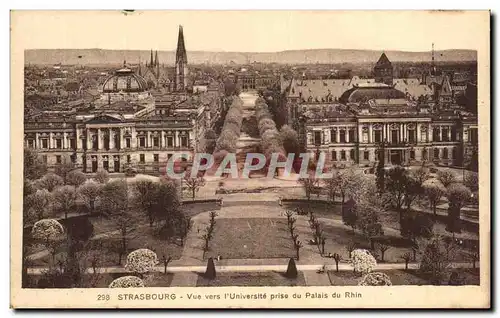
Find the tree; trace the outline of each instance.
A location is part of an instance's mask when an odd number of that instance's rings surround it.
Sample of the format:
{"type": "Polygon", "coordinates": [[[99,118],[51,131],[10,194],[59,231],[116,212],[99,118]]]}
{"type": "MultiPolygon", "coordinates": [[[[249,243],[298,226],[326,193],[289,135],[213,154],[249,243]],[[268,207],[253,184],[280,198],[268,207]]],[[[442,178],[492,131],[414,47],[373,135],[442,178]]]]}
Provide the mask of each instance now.
{"type": "Polygon", "coordinates": [[[82,185],[86,182],[87,179],[84,173],[78,170],[72,170],[66,174],[66,178],[65,181],[67,185],[72,185],[70,186],[78,187],[82,185]]]}
{"type": "Polygon", "coordinates": [[[94,227],[91,221],[87,217],[83,218],[70,218],[63,221],[67,235],[67,258],[65,271],[71,275],[74,285],[80,286],[81,282],[82,272],[81,263],[82,259],[85,259],[85,255],[81,255],[81,251],[84,249],[86,244],[92,236],[94,232],[94,227]]]}
{"type": "Polygon", "coordinates": [[[307,200],[310,200],[311,195],[314,191],[316,188],[318,184],[318,180],[313,176],[310,176],[306,178],[301,178],[298,180],[304,189],[307,200]]]}
{"type": "Polygon", "coordinates": [[[416,180],[418,185],[422,187],[424,183],[431,178],[430,175],[429,171],[427,168],[421,167],[415,170],[412,170],[411,175],[412,176],[414,180],[416,180]]]}
{"type": "Polygon", "coordinates": [[[205,272],[204,277],[208,279],[215,279],[216,277],[216,271],[214,262],[213,258],[209,258],[207,263],[207,267],[205,272]]]}
{"type": "Polygon", "coordinates": [[[38,186],[42,188],[46,189],[50,192],[54,191],[56,188],[64,185],[64,181],[61,177],[57,175],[52,173],[45,174],[42,178],[37,181],[38,186]]]}
{"type": "Polygon", "coordinates": [[[435,217],[436,215],[437,217],[437,206],[439,203],[442,197],[446,192],[446,190],[443,185],[439,182],[434,183],[424,184],[424,191],[425,195],[426,195],[431,207],[435,217]]]}
{"type": "Polygon", "coordinates": [[[300,152],[300,145],[297,132],[287,125],[283,125],[280,130],[280,138],[284,148],[287,154],[294,153],[294,154],[300,152]]]}
{"type": "Polygon", "coordinates": [[[403,227],[405,231],[401,234],[412,242],[413,256],[413,260],[416,261],[416,251],[421,248],[418,239],[427,239],[433,236],[433,220],[426,215],[419,213],[414,213],[405,216],[403,227]]]}
{"type": "Polygon", "coordinates": [[[443,242],[439,237],[434,237],[428,244],[425,249],[423,256],[420,263],[420,270],[424,275],[428,276],[431,281],[432,285],[441,285],[442,281],[447,275],[448,271],[450,267],[450,263],[446,256],[446,252],[444,247],[443,242]]]}
{"type": "Polygon", "coordinates": [[[471,190],[471,192],[477,192],[479,189],[479,182],[477,173],[469,172],[465,174],[463,184],[471,190]]]}
{"type": "Polygon", "coordinates": [[[446,188],[456,181],[455,175],[449,170],[439,170],[437,173],[437,178],[446,188]]]}
{"type": "Polygon", "coordinates": [[[77,195],[85,204],[89,210],[89,213],[92,214],[95,212],[95,205],[101,194],[102,189],[102,185],[94,181],[91,180],[78,187],[77,191],[77,195]]]}
{"type": "Polygon", "coordinates": [[[115,226],[119,234],[119,239],[117,243],[118,260],[117,263],[120,264],[124,255],[127,253],[129,240],[133,238],[133,235],[136,229],[136,225],[137,219],[128,211],[123,211],[119,213],[112,216],[115,223],[115,226]]]}
{"type": "Polygon", "coordinates": [[[357,244],[353,241],[349,243],[346,247],[346,251],[347,251],[350,259],[352,257],[352,253],[356,248],[357,244]]]}
{"type": "Polygon", "coordinates": [[[358,284],[360,286],[390,286],[393,284],[392,283],[388,275],[384,273],[376,272],[372,272],[374,273],[369,273],[362,278],[358,284]]]}
{"type": "Polygon", "coordinates": [[[405,270],[408,270],[408,265],[412,257],[411,253],[407,252],[401,255],[401,259],[403,259],[405,263],[405,270]]]}
{"type": "Polygon", "coordinates": [[[462,184],[457,183],[449,186],[447,190],[447,197],[449,202],[448,215],[448,220],[446,230],[453,233],[461,233],[461,224],[460,211],[467,201],[471,196],[470,190],[462,184]]]}
{"type": "Polygon", "coordinates": [[[375,259],[370,252],[364,249],[355,249],[351,254],[350,262],[353,267],[355,272],[365,274],[370,273],[374,269],[377,264],[375,259]]]}
{"type": "Polygon", "coordinates": [[[339,269],[339,263],[342,258],[340,254],[336,253],[335,254],[334,252],[333,257],[335,261],[336,266],[336,270],[338,273],[339,269]]]}
{"type": "Polygon", "coordinates": [[[407,190],[406,185],[408,181],[408,175],[407,170],[400,166],[397,166],[387,171],[386,190],[390,195],[392,204],[400,214],[400,222],[401,224],[402,215],[401,211],[404,203],[405,193],[407,190]]]}
{"type": "Polygon", "coordinates": [[[166,258],[164,254],[162,258],[162,263],[164,266],[164,274],[168,273],[167,272],[167,267],[170,262],[171,262],[172,258],[173,257],[170,257],[166,258]]]}
{"type": "Polygon", "coordinates": [[[46,165],[40,158],[38,154],[35,150],[28,148],[24,148],[24,155],[23,159],[24,167],[24,178],[28,180],[35,180],[40,178],[46,173],[47,169],[46,165]]]}
{"type": "Polygon", "coordinates": [[[293,279],[297,278],[298,274],[297,268],[295,262],[296,261],[292,258],[290,258],[288,264],[287,269],[285,275],[288,278],[293,279]]]}
{"type": "Polygon", "coordinates": [[[343,221],[345,221],[345,217],[344,208],[346,198],[352,199],[355,201],[359,200],[365,191],[367,186],[367,180],[362,175],[358,174],[352,169],[348,169],[343,171],[338,174],[338,178],[339,182],[338,187],[341,197],[341,212],[343,221]]]}
{"type": "Polygon", "coordinates": [[[133,183],[133,188],[135,192],[134,200],[141,210],[148,216],[149,222],[150,227],[152,227],[154,222],[155,211],[154,209],[158,195],[158,188],[157,184],[150,180],[138,180],[133,183]]]}
{"type": "Polygon", "coordinates": [[[31,220],[33,215],[36,221],[46,218],[49,211],[50,205],[52,200],[52,196],[50,192],[46,189],[42,189],[35,192],[27,196],[25,200],[26,202],[24,209],[26,209],[27,215],[31,220]]]}
{"type": "Polygon", "coordinates": [[[125,180],[114,180],[116,181],[109,182],[102,185],[99,198],[100,203],[100,207],[103,213],[109,215],[124,213],[128,208],[128,186],[125,180]]]}
{"type": "Polygon", "coordinates": [[[155,266],[159,263],[157,255],[152,251],[148,249],[143,248],[134,251],[127,255],[127,262],[125,268],[129,271],[137,273],[142,274],[153,271],[155,266]]]}
{"type": "Polygon", "coordinates": [[[301,242],[302,241],[295,241],[294,244],[294,248],[295,246],[297,260],[301,259],[299,254],[300,250],[303,246],[301,242]]]}
{"type": "Polygon", "coordinates": [[[381,253],[381,261],[384,262],[384,259],[385,253],[389,248],[390,250],[390,246],[382,243],[379,244],[379,249],[381,253]]]}
{"type": "Polygon", "coordinates": [[[76,201],[76,189],[72,186],[66,185],[58,188],[53,192],[54,204],[56,208],[60,211],[64,213],[64,218],[67,219],[68,217],[68,213],[75,207],[76,201]]]}
{"type": "Polygon", "coordinates": [[[161,227],[162,235],[167,238],[175,235],[178,228],[175,227],[181,223],[177,222],[182,215],[180,209],[180,202],[178,186],[174,180],[163,180],[158,185],[157,198],[153,207],[155,220],[163,223],[161,227]]]}
{"type": "Polygon", "coordinates": [[[94,177],[95,181],[96,181],[99,183],[104,184],[108,182],[109,180],[109,173],[105,170],[99,170],[94,177]]]}
{"type": "Polygon", "coordinates": [[[191,219],[189,216],[185,216],[181,218],[180,219],[182,223],[180,225],[180,231],[181,245],[184,245],[184,241],[187,236],[192,225],[191,219]]]}
{"type": "Polygon", "coordinates": [[[75,165],[71,161],[63,160],[63,162],[56,165],[55,168],[55,174],[59,175],[63,180],[65,184],[66,182],[67,184],[67,177],[69,173],[75,169],[75,165]]]}
{"type": "Polygon", "coordinates": [[[112,281],[108,287],[109,288],[132,288],[145,287],[144,282],[139,277],[133,276],[123,276],[121,277],[116,279],[112,281]]]}
{"type": "Polygon", "coordinates": [[[54,263],[55,260],[56,246],[60,240],[64,238],[64,229],[62,225],[56,220],[52,219],[43,219],[38,221],[33,225],[31,233],[32,234],[32,238],[36,239],[41,240],[46,247],[52,254],[52,262],[54,263]]]}
{"type": "Polygon", "coordinates": [[[376,182],[379,193],[384,193],[385,191],[385,168],[384,170],[385,164],[385,143],[381,142],[377,150],[378,158],[378,160],[376,172],[376,182]]]}
{"type": "Polygon", "coordinates": [[[188,189],[191,193],[193,201],[194,200],[197,192],[199,191],[199,189],[205,185],[205,179],[202,177],[198,177],[194,176],[192,177],[186,176],[184,184],[188,189]]]}
{"type": "Polygon", "coordinates": [[[340,174],[336,171],[332,176],[332,178],[328,178],[323,180],[324,186],[327,191],[329,199],[330,199],[332,203],[335,202],[335,197],[337,192],[339,188],[340,180],[340,174]]]}
{"type": "Polygon", "coordinates": [[[383,228],[379,218],[380,211],[377,207],[364,204],[358,204],[356,208],[358,217],[357,222],[357,226],[361,231],[364,237],[368,239],[370,244],[371,251],[375,249],[374,243],[375,243],[374,239],[384,234],[383,228]]]}

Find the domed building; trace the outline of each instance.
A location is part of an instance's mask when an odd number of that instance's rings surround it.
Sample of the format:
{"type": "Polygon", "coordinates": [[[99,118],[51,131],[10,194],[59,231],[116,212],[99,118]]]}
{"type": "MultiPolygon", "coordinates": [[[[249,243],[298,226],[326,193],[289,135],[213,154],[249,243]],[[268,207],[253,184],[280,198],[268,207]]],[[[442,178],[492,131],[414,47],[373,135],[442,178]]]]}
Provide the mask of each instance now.
{"type": "Polygon", "coordinates": [[[114,74],[107,78],[102,85],[102,91],[99,105],[108,104],[112,104],[121,101],[131,102],[141,104],[146,104],[152,102],[153,98],[148,90],[148,86],[146,80],[141,76],[137,74],[124,63],[123,68],[116,70],[114,74]]]}
{"type": "Polygon", "coordinates": [[[405,93],[391,86],[381,83],[374,83],[370,84],[358,84],[344,92],[339,99],[340,102],[344,104],[371,102],[378,105],[399,105],[406,104],[407,97],[405,93]]]}

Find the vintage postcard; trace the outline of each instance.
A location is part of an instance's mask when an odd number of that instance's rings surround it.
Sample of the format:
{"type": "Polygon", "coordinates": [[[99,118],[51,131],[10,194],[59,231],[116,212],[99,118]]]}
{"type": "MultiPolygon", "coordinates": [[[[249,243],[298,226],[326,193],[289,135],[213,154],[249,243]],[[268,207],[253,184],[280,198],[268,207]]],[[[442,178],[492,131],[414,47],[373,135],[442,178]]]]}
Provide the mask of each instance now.
{"type": "Polygon", "coordinates": [[[490,11],[143,11],[11,11],[11,306],[15,308],[490,308],[490,11]]]}

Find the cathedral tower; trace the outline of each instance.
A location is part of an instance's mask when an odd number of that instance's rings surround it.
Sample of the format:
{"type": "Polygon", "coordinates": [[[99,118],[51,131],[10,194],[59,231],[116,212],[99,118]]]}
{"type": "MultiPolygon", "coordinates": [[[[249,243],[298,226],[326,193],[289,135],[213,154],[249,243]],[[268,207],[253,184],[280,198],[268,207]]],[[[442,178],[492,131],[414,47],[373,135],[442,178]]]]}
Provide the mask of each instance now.
{"type": "Polygon", "coordinates": [[[187,84],[187,78],[188,72],[187,63],[187,55],[184,41],[183,30],[182,26],[179,26],[179,30],[177,48],[176,54],[175,71],[175,90],[181,92],[186,90],[187,84]]]}

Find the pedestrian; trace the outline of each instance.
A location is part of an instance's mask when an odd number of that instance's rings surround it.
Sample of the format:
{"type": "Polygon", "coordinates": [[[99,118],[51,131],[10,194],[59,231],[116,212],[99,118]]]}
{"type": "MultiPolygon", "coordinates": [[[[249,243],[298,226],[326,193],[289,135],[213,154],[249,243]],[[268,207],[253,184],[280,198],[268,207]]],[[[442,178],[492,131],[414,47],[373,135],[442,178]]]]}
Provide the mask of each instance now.
{"type": "Polygon", "coordinates": [[[221,257],[219,254],[217,257],[217,258],[218,263],[221,259],[221,257]]]}

